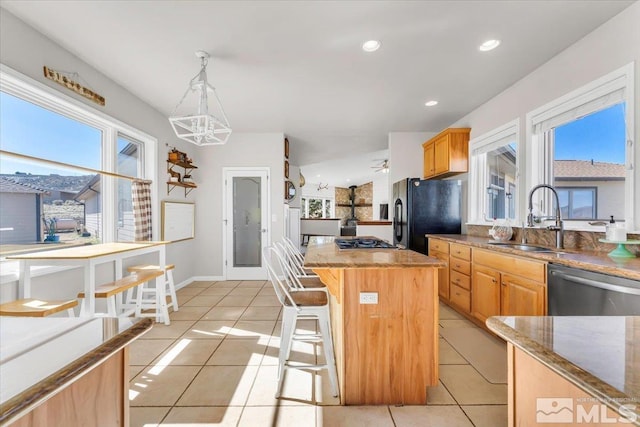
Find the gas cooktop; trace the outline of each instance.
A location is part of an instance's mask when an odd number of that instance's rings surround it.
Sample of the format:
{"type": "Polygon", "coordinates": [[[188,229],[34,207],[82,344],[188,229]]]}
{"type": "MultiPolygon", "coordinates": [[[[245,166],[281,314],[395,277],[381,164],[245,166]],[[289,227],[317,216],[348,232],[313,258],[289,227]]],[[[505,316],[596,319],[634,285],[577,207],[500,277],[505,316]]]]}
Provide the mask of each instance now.
{"type": "Polygon", "coordinates": [[[390,244],[384,240],[368,238],[340,239],[338,237],[335,242],[339,249],[397,249],[394,245],[390,244]]]}

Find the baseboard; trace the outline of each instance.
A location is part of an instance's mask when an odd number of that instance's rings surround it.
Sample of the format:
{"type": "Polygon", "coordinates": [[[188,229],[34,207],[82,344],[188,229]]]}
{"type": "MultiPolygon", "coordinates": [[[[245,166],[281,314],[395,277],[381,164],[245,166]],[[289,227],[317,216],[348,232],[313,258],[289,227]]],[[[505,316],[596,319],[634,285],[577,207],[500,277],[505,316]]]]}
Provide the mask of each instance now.
{"type": "Polygon", "coordinates": [[[226,279],[222,276],[193,276],[181,282],[175,284],[176,289],[181,289],[181,288],[186,286],[195,281],[222,281],[226,279]]]}

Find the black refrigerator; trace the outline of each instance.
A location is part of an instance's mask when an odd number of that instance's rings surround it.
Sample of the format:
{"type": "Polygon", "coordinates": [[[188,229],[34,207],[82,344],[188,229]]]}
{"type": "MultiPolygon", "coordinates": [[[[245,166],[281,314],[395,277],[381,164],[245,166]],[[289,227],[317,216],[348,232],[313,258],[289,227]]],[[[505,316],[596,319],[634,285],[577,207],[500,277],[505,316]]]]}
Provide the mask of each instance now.
{"type": "Polygon", "coordinates": [[[428,250],[428,244],[425,234],[461,234],[461,182],[457,180],[422,180],[418,178],[407,178],[393,184],[393,224],[394,244],[422,253],[427,254],[428,250]]]}

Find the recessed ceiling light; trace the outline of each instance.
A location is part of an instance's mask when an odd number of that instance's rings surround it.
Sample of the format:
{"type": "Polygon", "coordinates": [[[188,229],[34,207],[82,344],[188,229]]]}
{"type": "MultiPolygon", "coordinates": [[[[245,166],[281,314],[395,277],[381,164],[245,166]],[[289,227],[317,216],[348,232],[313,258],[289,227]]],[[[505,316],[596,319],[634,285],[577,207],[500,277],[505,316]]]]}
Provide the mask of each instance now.
{"type": "Polygon", "coordinates": [[[347,177],[346,182],[350,182],[350,179],[348,178],[347,177]]]}
{"type": "Polygon", "coordinates": [[[381,42],[377,40],[370,40],[363,43],[362,48],[365,52],[373,52],[377,51],[380,47],[381,46],[381,42]]]}
{"type": "Polygon", "coordinates": [[[482,51],[489,51],[494,49],[499,46],[501,42],[500,40],[492,39],[493,40],[488,40],[483,43],[479,46],[479,50],[482,51]]]}
{"type": "Polygon", "coordinates": [[[316,177],[321,177],[321,175],[319,174],[317,174],[316,177]]]}
{"type": "Polygon", "coordinates": [[[432,100],[431,100],[427,102],[426,101],[425,106],[430,107],[434,106],[438,104],[438,101],[432,100]]]}

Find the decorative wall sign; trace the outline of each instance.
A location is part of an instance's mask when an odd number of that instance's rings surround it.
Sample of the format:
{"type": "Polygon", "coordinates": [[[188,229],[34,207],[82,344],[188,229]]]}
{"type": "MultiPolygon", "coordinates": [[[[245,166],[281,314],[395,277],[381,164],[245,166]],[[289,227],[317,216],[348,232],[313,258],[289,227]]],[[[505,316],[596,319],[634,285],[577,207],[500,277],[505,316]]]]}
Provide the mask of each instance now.
{"type": "Polygon", "coordinates": [[[289,163],[286,159],[284,163],[284,174],[285,178],[289,178],[289,163]]]}
{"type": "Polygon", "coordinates": [[[62,73],[44,66],[43,69],[45,77],[69,89],[94,102],[102,106],[105,106],[105,98],[89,89],[81,85],[62,73]]]}
{"type": "Polygon", "coordinates": [[[285,137],[284,142],[284,155],[287,160],[289,157],[289,143],[288,138],[285,137]]]}

